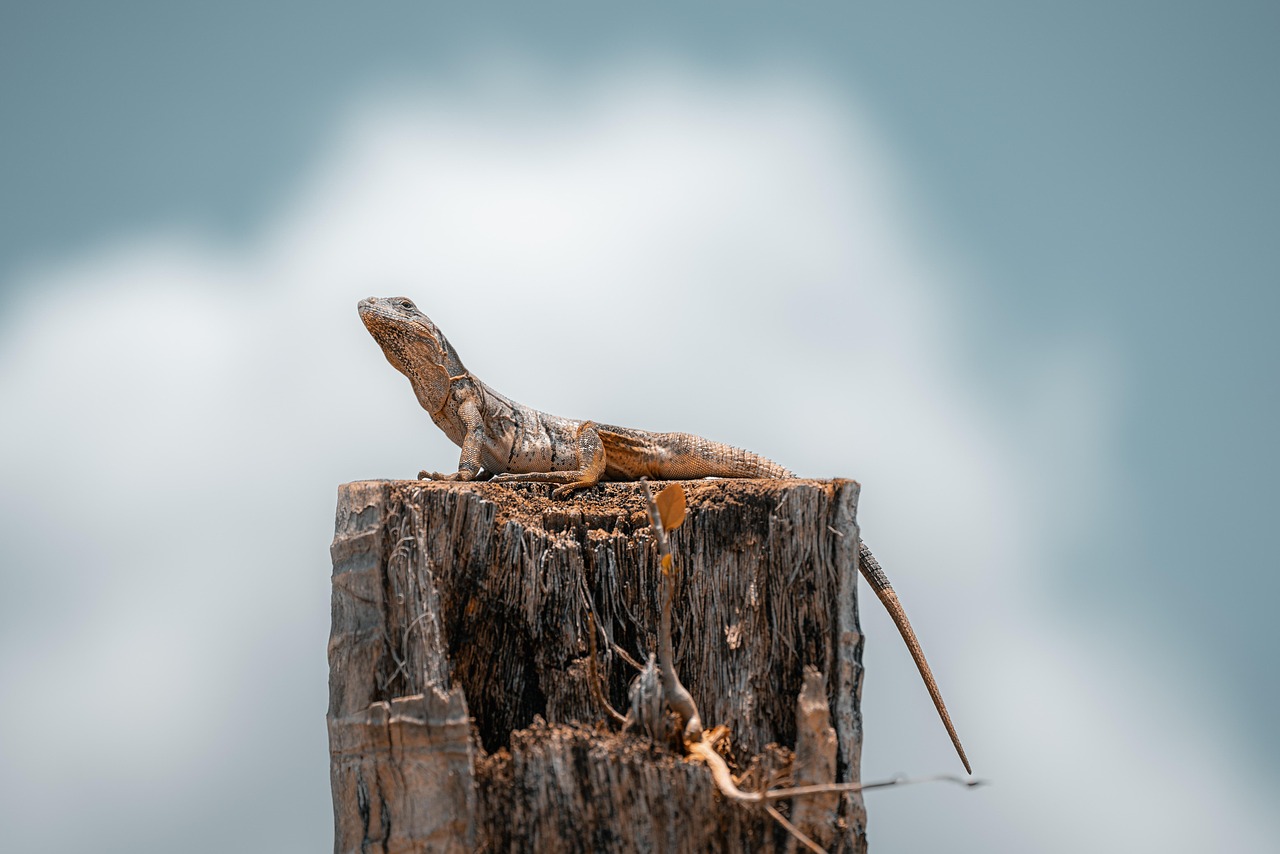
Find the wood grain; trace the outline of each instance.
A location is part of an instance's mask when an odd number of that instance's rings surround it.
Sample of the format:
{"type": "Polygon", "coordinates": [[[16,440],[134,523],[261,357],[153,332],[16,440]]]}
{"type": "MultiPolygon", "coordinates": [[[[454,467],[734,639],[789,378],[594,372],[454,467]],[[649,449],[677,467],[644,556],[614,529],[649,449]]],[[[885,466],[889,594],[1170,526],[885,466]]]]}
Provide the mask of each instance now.
{"type": "MultiPolygon", "coordinates": [[[[742,851],[784,849],[791,840],[769,817],[718,797],[704,767],[636,732],[610,731],[587,683],[587,610],[596,616],[603,688],[613,705],[625,711],[635,666],[657,647],[659,568],[638,483],[604,483],[568,501],[552,501],[550,485],[367,481],[340,487],[334,542],[329,722],[336,851],[742,851]]],[[[671,533],[677,571],[673,634],[676,668],[709,726],[726,725],[731,733],[730,759],[743,789],[779,781],[857,780],[861,743],[861,636],[857,616],[856,482],[791,480],[688,480],[685,524],[671,533]]],[[[831,851],[865,851],[865,812],[859,795],[820,798],[791,814],[831,851]]]]}

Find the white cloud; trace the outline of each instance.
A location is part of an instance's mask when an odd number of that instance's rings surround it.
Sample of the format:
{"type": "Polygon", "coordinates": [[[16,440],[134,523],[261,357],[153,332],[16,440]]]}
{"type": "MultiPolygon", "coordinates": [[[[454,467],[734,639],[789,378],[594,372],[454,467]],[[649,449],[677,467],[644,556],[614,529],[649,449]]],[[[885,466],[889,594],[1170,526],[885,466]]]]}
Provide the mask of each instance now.
{"type": "MultiPolygon", "coordinates": [[[[1211,739],[1210,712],[1137,666],[1126,639],[1102,637],[1044,599],[1040,580],[1064,531],[1089,523],[1088,508],[1053,498],[1048,478],[1072,477],[1072,495],[1108,492],[1106,350],[1045,347],[1026,358],[1045,364],[1045,398],[1018,412],[957,357],[970,330],[947,271],[924,262],[883,156],[862,120],[810,82],[782,75],[729,84],[643,67],[572,91],[538,90],[514,103],[481,86],[464,94],[428,92],[378,99],[353,112],[318,173],[243,253],[217,249],[190,236],[155,235],[37,276],[0,342],[0,493],[5,579],[26,597],[5,604],[0,663],[0,815],[18,841],[53,849],[137,847],[136,828],[163,804],[158,849],[180,838],[186,850],[246,850],[255,844],[221,814],[257,808],[255,839],[322,848],[329,829],[324,731],[327,545],[336,482],[449,467],[456,456],[364,333],[354,303],[367,294],[408,293],[445,329],[473,371],[511,395],[548,410],[659,429],[687,429],[759,450],[811,476],[857,476],[864,484],[862,520],[923,635],[977,769],[998,784],[980,793],[916,790],[874,795],[870,804],[876,846],[1011,850],[1260,848],[1275,828],[1211,739]]],[[[867,775],[952,767],[949,746],[888,623],[868,596],[867,775]]]]}

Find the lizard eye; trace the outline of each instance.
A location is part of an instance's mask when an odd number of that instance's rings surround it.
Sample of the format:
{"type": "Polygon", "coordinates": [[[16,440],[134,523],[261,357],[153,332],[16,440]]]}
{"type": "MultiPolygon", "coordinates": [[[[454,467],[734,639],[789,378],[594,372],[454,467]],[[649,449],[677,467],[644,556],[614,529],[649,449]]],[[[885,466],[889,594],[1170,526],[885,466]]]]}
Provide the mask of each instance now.
{"type": "Polygon", "coordinates": [[[407,300],[400,300],[400,306],[407,310],[414,310],[414,305],[411,301],[407,300]]]}

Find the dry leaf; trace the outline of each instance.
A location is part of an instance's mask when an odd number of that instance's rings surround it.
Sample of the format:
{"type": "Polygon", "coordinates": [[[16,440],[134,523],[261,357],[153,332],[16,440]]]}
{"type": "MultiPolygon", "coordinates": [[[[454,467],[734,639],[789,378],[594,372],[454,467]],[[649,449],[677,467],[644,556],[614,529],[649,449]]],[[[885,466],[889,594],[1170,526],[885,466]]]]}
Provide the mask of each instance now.
{"type": "Polygon", "coordinates": [[[656,502],[664,529],[668,531],[673,531],[681,525],[686,515],[686,500],[684,491],[680,483],[672,483],[662,490],[656,498],[656,502]]]}

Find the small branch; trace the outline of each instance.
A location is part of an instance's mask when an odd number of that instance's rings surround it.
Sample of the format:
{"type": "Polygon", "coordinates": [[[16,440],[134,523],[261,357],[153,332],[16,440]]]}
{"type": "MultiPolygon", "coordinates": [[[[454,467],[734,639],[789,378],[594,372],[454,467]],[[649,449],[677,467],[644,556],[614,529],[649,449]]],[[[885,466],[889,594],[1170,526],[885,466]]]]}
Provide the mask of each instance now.
{"type": "Polygon", "coordinates": [[[686,744],[702,741],[702,723],[695,703],[675,672],[673,658],[671,622],[671,609],[674,592],[674,581],[672,569],[672,558],[665,530],[647,478],[640,478],[648,509],[651,528],[657,541],[666,589],[662,598],[662,606],[659,643],[659,662],[666,701],[674,713],[685,721],[684,738],[686,744]]]}
{"type": "Polygon", "coordinates": [[[597,646],[595,637],[596,625],[593,612],[588,610],[587,614],[589,645],[589,686],[594,699],[597,703],[614,722],[624,727],[628,724],[628,718],[617,711],[609,702],[604,694],[599,676],[597,658],[597,646]]]}
{"type": "Polygon", "coordinates": [[[606,635],[604,640],[608,641],[610,649],[624,661],[638,671],[642,671],[645,667],[633,657],[623,648],[606,635]]]}
{"type": "MultiPolygon", "coordinates": [[[[604,630],[602,626],[598,626],[597,630],[601,638],[606,642],[607,646],[625,662],[639,671],[643,671],[643,666],[624,649],[612,640],[604,630]]],[[[583,607],[590,615],[593,611],[593,604],[586,587],[584,578],[580,583],[580,594],[583,607]]]]}
{"type": "Polygon", "coordinates": [[[817,854],[826,854],[825,850],[793,824],[770,804],[765,804],[765,811],[780,824],[798,841],[817,854]]]}
{"type": "Polygon", "coordinates": [[[833,783],[774,789],[763,792],[763,800],[768,801],[784,799],[800,796],[838,792],[854,792],[931,782],[950,782],[970,788],[986,785],[986,781],[972,778],[967,779],[951,775],[935,775],[927,777],[917,778],[896,777],[888,780],[865,783],[833,783]]]}
{"type": "Polygon", "coordinates": [[[762,792],[747,792],[740,789],[734,783],[726,761],[705,740],[688,745],[690,754],[706,762],[718,787],[727,798],[745,803],[759,803],[810,795],[845,792],[855,792],[932,782],[948,782],[972,788],[987,784],[983,780],[962,778],[951,775],[936,775],[919,778],[896,777],[888,780],[863,783],[832,783],[772,789],[762,792]]]}
{"type": "Polygon", "coordinates": [[[765,793],[743,791],[735,783],[726,761],[704,738],[693,742],[686,742],[690,755],[703,760],[707,765],[717,787],[726,798],[742,803],[759,804],[765,801],[765,793]]]}

